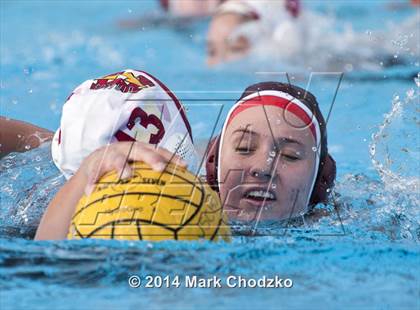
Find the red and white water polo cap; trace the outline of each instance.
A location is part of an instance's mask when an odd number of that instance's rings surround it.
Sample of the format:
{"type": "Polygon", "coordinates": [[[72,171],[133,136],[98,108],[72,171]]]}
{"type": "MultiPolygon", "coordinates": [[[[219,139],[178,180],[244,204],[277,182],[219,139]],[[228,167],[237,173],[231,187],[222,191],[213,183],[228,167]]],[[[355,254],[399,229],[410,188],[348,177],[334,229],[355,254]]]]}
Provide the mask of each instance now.
{"type": "Polygon", "coordinates": [[[95,150],[110,143],[122,141],[140,141],[164,148],[175,153],[188,162],[196,161],[196,153],[193,146],[191,128],[182,105],[172,92],[161,82],[146,72],[129,69],[100,78],[88,80],[83,83],[74,90],[63,106],[60,127],[56,132],[52,144],[52,156],[55,164],[68,180],[78,169],[83,159],[95,150]]]}

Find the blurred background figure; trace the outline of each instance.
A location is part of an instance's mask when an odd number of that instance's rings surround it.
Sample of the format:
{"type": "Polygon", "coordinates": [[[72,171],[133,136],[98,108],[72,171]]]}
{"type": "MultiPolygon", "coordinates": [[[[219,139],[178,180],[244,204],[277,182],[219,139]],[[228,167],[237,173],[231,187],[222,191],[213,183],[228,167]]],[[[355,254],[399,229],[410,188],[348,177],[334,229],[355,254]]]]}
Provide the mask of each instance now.
{"type": "MultiPolygon", "coordinates": [[[[207,35],[207,54],[206,59],[207,65],[212,66],[241,59],[246,56],[248,61],[259,65],[260,69],[270,60],[271,66],[277,64],[284,68],[288,66],[319,70],[341,71],[350,72],[357,68],[362,68],[370,70],[379,70],[385,67],[398,66],[415,61],[419,51],[418,39],[420,26],[418,16],[414,15],[408,17],[396,24],[384,23],[385,29],[372,31],[368,30],[362,32],[354,29],[352,23],[315,9],[308,4],[304,8],[300,0],[226,0],[216,10],[210,22],[207,35]]],[[[403,4],[408,8],[418,8],[419,0],[407,1],[403,4]]]]}
{"type": "Polygon", "coordinates": [[[161,10],[143,15],[133,19],[120,20],[118,23],[119,27],[129,29],[139,28],[149,26],[158,26],[162,25],[175,26],[200,20],[204,18],[212,15],[215,11],[219,4],[225,1],[223,0],[155,0],[159,2],[161,10]],[[164,13],[161,13],[163,9],[164,13]]]}
{"type": "Polygon", "coordinates": [[[390,3],[387,4],[387,7],[392,10],[401,9],[411,9],[420,5],[420,0],[410,0],[406,1],[394,1],[390,3]]]}
{"type": "Polygon", "coordinates": [[[296,22],[301,12],[301,5],[299,0],[281,0],[277,1],[263,0],[229,0],[223,2],[217,9],[210,23],[207,40],[208,40],[208,51],[207,64],[211,66],[225,61],[234,60],[239,58],[246,54],[255,41],[262,37],[270,37],[274,36],[278,39],[285,37],[290,42],[297,40],[296,36],[301,36],[297,33],[296,22]]]}
{"type": "Polygon", "coordinates": [[[163,0],[159,0],[161,7],[170,14],[174,16],[183,17],[200,17],[212,15],[219,4],[223,2],[223,0],[163,0]]]}

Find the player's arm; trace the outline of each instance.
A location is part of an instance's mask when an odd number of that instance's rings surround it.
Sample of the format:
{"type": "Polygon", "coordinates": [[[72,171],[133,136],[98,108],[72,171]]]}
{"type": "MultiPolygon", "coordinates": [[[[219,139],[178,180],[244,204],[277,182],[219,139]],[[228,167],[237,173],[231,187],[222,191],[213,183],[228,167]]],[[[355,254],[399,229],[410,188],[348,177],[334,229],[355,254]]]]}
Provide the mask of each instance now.
{"type": "Polygon", "coordinates": [[[46,141],[51,140],[53,136],[53,132],[43,128],[21,121],[11,119],[0,116],[0,158],[12,152],[24,152],[31,149],[38,147],[42,143],[46,141]]]}
{"type": "Polygon", "coordinates": [[[181,166],[186,167],[186,163],[177,156],[162,148],[153,148],[151,145],[139,142],[119,142],[96,150],[85,159],[78,170],[75,175],[71,177],[59,191],[50,203],[42,217],[35,236],[35,240],[55,240],[66,239],[71,221],[73,215],[77,204],[83,195],[91,193],[97,181],[105,174],[110,171],[116,171],[124,179],[129,178],[132,174],[132,170],[128,162],[137,161],[142,161],[148,164],[155,170],[162,171],[170,161],[175,162],[181,166]]]}
{"type": "Polygon", "coordinates": [[[35,236],[35,240],[56,240],[65,239],[67,234],[70,223],[75,207],[82,196],[87,182],[86,176],[79,170],[76,174],[69,179],[54,197],[48,206],[43,216],[39,225],[35,236]]]}

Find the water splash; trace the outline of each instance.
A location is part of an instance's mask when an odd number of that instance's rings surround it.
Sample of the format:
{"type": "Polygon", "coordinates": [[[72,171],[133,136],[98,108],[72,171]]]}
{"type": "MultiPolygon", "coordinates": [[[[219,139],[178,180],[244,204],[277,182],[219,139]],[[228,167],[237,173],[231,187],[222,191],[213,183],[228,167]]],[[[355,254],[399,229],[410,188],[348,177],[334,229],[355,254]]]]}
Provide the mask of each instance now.
{"type": "Polygon", "coordinates": [[[417,59],[420,51],[418,26],[419,28],[419,19],[415,15],[396,25],[387,25],[386,31],[370,30],[363,32],[356,32],[350,24],[346,24],[332,16],[323,15],[306,10],[295,22],[279,20],[273,29],[265,29],[257,22],[247,23],[234,32],[233,37],[246,37],[252,44],[251,54],[248,58],[262,66],[268,57],[272,62],[279,62],[286,70],[290,65],[293,69],[296,65],[312,70],[325,70],[351,72],[357,69],[376,71],[381,70],[385,66],[391,66],[408,63],[417,59]]]}
{"type": "Polygon", "coordinates": [[[50,153],[50,143],[45,143],[38,148],[24,153],[12,153],[0,160],[0,173],[1,207],[0,213],[1,235],[29,238],[33,237],[42,215],[49,202],[64,182],[64,179],[59,171],[54,166],[50,153]]]}
{"type": "Polygon", "coordinates": [[[373,134],[369,149],[372,165],[379,177],[369,175],[368,171],[361,173],[344,175],[336,185],[333,194],[334,206],[326,206],[330,215],[322,218],[310,227],[322,232],[328,227],[337,227],[341,225],[343,235],[351,235],[358,240],[396,240],[408,242],[420,242],[420,197],[419,156],[420,152],[419,119],[419,85],[414,88],[409,88],[403,99],[396,93],[393,98],[390,111],[384,115],[383,121],[378,127],[377,132],[373,134]]]}
{"type": "Polygon", "coordinates": [[[420,148],[419,125],[420,127],[419,88],[417,84],[415,89],[411,88],[407,90],[405,98],[401,100],[399,95],[394,95],[390,112],[384,115],[384,120],[372,138],[369,151],[373,166],[379,174],[386,187],[391,190],[418,193],[420,188],[419,170],[420,148]]]}
{"type": "Polygon", "coordinates": [[[342,207],[344,221],[353,223],[357,221],[358,225],[353,228],[360,230],[374,232],[380,232],[393,239],[409,239],[415,241],[420,241],[420,180],[419,176],[420,138],[418,133],[420,124],[419,113],[419,88],[417,84],[415,89],[409,88],[402,100],[398,94],[394,95],[390,112],[385,114],[383,122],[379,126],[377,132],[373,134],[369,149],[372,164],[380,178],[379,182],[363,174],[355,175],[346,175],[337,187],[338,192],[343,194],[336,200],[342,207]]]}

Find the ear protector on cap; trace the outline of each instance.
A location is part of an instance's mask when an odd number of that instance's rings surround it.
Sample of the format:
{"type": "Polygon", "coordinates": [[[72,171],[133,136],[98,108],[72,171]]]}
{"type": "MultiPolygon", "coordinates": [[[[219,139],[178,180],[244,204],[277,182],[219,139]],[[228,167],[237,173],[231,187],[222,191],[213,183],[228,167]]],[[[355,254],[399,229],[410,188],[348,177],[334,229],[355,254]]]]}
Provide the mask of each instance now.
{"type": "MultiPolygon", "coordinates": [[[[319,166],[318,173],[313,190],[311,194],[310,201],[311,206],[321,203],[327,203],[331,188],[334,186],[334,182],[336,175],[336,165],[335,161],[330,154],[326,153],[325,158],[321,158],[319,166]]],[[[207,176],[206,174],[207,181],[213,190],[219,192],[218,179],[217,181],[218,157],[220,142],[220,136],[217,136],[210,141],[208,154],[206,160],[206,168],[207,176]]]]}

